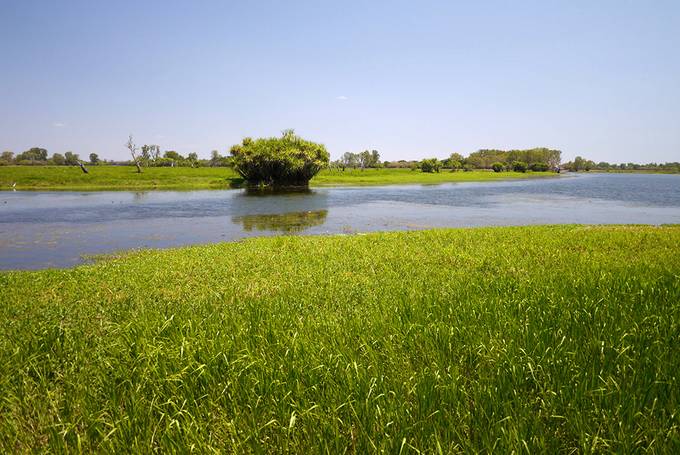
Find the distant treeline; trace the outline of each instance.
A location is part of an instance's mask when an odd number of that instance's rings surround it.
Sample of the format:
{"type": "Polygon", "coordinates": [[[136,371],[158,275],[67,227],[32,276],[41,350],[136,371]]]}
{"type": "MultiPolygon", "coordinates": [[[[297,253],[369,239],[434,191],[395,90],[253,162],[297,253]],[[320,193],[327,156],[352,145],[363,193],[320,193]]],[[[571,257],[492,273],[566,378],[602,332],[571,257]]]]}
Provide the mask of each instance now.
{"type": "Polygon", "coordinates": [[[376,150],[366,150],[360,153],[346,153],[338,160],[331,163],[331,167],[338,169],[377,168],[385,167],[390,168],[401,168],[420,169],[426,172],[438,172],[442,169],[460,170],[489,169],[499,172],[506,170],[513,170],[523,172],[527,170],[541,171],[558,170],[561,158],[561,151],[545,148],[534,148],[525,150],[505,150],[483,149],[472,153],[465,157],[458,153],[452,153],[448,158],[441,160],[434,158],[412,161],[401,160],[397,161],[380,161],[380,153],[376,150]]]}
{"type": "MultiPolygon", "coordinates": [[[[133,161],[127,160],[118,161],[108,160],[101,160],[97,153],[89,153],[89,160],[82,160],[78,154],[72,152],[58,153],[48,156],[48,152],[45,148],[34,147],[17,155],[10,151],[0,153],[0,165],[66,165],[77,165],[81,162],[92,165],[104,164],[115,165],[133,165],[133,161]]],[[[140,148],[139,163],[145,167],[207,167],[230,166],[230,158],[221,156],[217,150],[212,151],[210,160],[199,159],[196,153],[189,153],[186,157],[177,152],[172,150],[161,153],[159,145],[145,145],[140,148]]]]}
{"type": "MultiPolygon", "coordinates": [[[[572,161],[561,163],[561,151],[547,148],[534,148],[523,150],[513,150],[481,149],[466,156],[454,152],[446,159],[431,158],[420,160],[380,161],[380,153],[376,150],[368,150],[358,153],[347,152],[339,159],[330,163],[331,169],[406,168],[428,172],[438,172],[442,169],[461,170],[490,169],[498,172],[511,170],[523,172],[527,170],[539,171],[558,170],[562,169],[574,172],[595,170],[602,171],[643,171],[680,172],[680,162],[656,163],[619,163],[597,162],[578,156],[572,161]]],[[[132,160],[103,160],[95,153],[90,153],[87,160],[81,159],[79,154],[68,151],[64,153],[55,153],[50,156],[45,148],[34,147],[16,155],[10,151],[0,152],[0,165],[77,165],[82,162],[91,165],[103,164],[116,165],[135,165],[132,160]]],[[[199,159],[196,153],[190,153],[186,156],[172,150],[161,152],[159,145],[142,145],[140,149],[138,160],[143,167],[227,167],[232,165],[231,157],[222,155],[216,150],[211,151],[211,159],[199,159]]]]}
{"type": "Polygon", "coordinates": [[[563,168],[572,172],[596,170],[601,171],[647,171],[680,172],[680,162],[654,163],[654,162],[645,164],[635,163],[610,163],[602,161],[597,163],[591,160],[586,159],[578,155],[574,160],[563,164],[563,168]]]}

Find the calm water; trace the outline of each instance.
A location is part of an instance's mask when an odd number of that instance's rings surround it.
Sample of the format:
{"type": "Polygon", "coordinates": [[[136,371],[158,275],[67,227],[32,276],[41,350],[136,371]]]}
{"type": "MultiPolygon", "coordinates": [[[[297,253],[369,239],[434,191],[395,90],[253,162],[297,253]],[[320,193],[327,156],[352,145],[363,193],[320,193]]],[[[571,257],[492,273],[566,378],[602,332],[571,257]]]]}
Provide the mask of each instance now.
{"type": "Polygon", "coordinates": [[[487,183],[313,189],[308,192],[271,195],[258,195],[242,190],[176,192],[170,191],[142,192],[0,192],[0,269],[28,269],[69,266],[82,262],[84,257],[134,248],[165,247],[232,240],[245,237],[278,234],[316,234],[418,229],[441,227],[575,223],[634,223],[655,224],[680,223],[680,175],[592,174],[539,180],[487,183]]]}

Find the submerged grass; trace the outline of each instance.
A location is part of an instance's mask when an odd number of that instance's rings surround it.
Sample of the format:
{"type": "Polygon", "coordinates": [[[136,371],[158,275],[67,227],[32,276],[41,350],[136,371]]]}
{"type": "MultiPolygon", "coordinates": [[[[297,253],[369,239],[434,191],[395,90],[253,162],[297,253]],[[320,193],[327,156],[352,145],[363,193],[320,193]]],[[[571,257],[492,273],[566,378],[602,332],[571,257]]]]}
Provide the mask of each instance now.
{"type": "Polygon", "coordinates": [[[462,229],[327,237],[279,237],[161,251],[147,250],[76,269],[0,273],[0,446],[4,451],[189,451],[330,453],[495,451],[500,452],[676,452],[680,449],[680,356],[680,227],[631,227],[546,226],[542,227],[462,229]]]}
{"type": "MultiPolygon", "coordinates": [[[[179,167],[173,168],[165,167],[145,168],[141,174],[136,172],[135,166],[91,166],[88,174],[84,174],[78,167],[68,166],[0,166],[0,190],[11,190],[14,186],[18,190],[115,190],[138,189],[211,189],[226,188],[242,184],[242,180],[238,174],[230,168],[221,167],[217,168],[203,167],[197,168],[179,167]]],[[[346,171],[324,170],[311,181],[311,186],[324,185],[376,185],[399,184],[434,184],[450,182],[483,181],[553,176],[558,174],[546,172],[524,173],[507,172],[497,173],[484,171],[427,173],[405,169],[368,169],[364,171],[347,169],[346,171]]]]}

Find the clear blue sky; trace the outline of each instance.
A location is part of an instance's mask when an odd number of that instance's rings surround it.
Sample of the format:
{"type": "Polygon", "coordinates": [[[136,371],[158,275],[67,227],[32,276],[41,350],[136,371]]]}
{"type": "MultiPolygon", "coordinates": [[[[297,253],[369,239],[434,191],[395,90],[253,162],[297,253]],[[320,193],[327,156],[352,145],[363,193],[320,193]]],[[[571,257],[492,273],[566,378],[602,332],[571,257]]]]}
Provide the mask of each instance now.
{"type": "Polygon", "coordinates": [[[197,152],[206,158],[213,148],[225,153],[244,136],[272,136],[289,127],[305,137],[326,144],[334,159],[345,152],[378,149],[384,159],[414,159],[429,156],[444,157],[455,151],[466,154],[480,148],[518,148],[545,146],[562,149],[566,160],[580,154],[598,161],[625,162],[680,161],[680,1],[379,2],[137,1],[64,1],[0,0],[0,150],[19,152],[33,146],[44,146],[50,153],[71,150],[84,156],[94,151],[106,158],[128,158],[123,145],[129,132],[141,143],[155,143],[182,153],[197,152]]]}

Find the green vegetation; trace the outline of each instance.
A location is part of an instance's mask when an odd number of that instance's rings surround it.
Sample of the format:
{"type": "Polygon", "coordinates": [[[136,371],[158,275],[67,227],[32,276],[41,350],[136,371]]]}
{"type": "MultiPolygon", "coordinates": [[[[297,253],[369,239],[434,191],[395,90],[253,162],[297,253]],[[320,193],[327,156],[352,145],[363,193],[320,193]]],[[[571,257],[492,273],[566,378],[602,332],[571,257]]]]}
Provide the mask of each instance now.
{"type": "Polygon", "coordinates": [[[137,173],[135,166],[114,166],[100,165],[90,170],[90,174],[84,174],[78,167],[64,166],[12,166],[0,167],[0,189],[9,190],[15,182],[17,189],[72,190],[114,190],[137,189],[194,189],[227,188],[238,176],[229,168],[180,168],[158,167],[144,168],[143,173],[137,173]]]}
{"type": "Polygon", "coordinates": [[[440,172],[442,166],[440,161],[436,158],[432,158],[430,159],[425,159],[421,161],[420,165],[420,169],[425,173],[429,173],[440,172]]]}
{"type": "MultiPolygon", "coordinates": [[[[514,162],[531,163],[541,163],[545,165],[547,170],[557,169],[560,165],[561,157],[561,151],[545,148],[534,148],[523,150],[511,150],[507,151],[492,149],[484,149],[471,153],[465,160],[465,162],[475,168],[482,169],[491,169],[494,163],[500,162],[508,169],[514,168],[514,162]]],[[[459,158],[458,153],[454,158],[459,158]]]]}
{"type": "Polygon", "coordinates": [[[513,161],[512,164],[512,170],[516,172],[522,172],[522,173],[526,172],[528,167],[526,163],[521,161],[513,161]]]}
{"type": "MultiPolygon", "coordinates": [[[[345,170],[327,170],[322,172],[313,179],[311,183],[316,186],[331,185],[376,185],[399,184],[434,184],[464,182],[489,181],[528,178],[537,178],[554,177],[558,174],[551,172],[541,172],[519,173],[514,172],[498,173],[487,171],[473,171],[465,172],[461,171],[451,172],[452,171],[428,173],[418,170],[383,168],[385,169],[345,170]]],[[[2,171],[0,168],[0,176],[2,171]]]]}
{"type": "Polygon", "coordinates": [[[573,172],[597,170],[597,171],[618,172],[647,172],[670,173],[680,173],[680,162],[652,163],[643,164],[630,162],[617,164],[613,163],[603,162],[596,163],[593,161],[577,155],[574,160],[563,164],[564,168],[573,172]]]}
{"type": "Polygon", "coordinates": [[[677,350],[680,334],[680,227],[544,227],[464,229],[329,237],[279,237],[161,251],[148,250],[73,269],[0,273],[0,445],[6,453],[33,451],[169,452],[186,451],[329,453],[500,452],[678,452],[680,448],[680,391],[677,350]]]}
{"type": "MultiPolygon", "coordinates": [[[[178,167],[154,167],[144,168],[142,173],[137,173],[135,166],[118,166],[98,165],[85,175],[78,167],[54,166],[8,166],[0,167],[0,190],[9,190],[15,182],[18,190],[115,190],[138,189],[205,189],[226,188],[241,184],[242,178],[230,168],[220,167],[202,167],[198,168],[178,167]]],[[[322,170],[310,183],[314,185],[376,185],[399,184],[433,184],[451,182],[478,181],[554,176],[554,173],[505,173],[501,175],[483,171],[463,172],[446,172],[431,174],[423,173],[419,171],[411,172],[407,169],[375,169],[339,171],[341,170],[322,170]]]]}
{"type": "Polygon", "coordinates": [[[241,144],[231,147],[231,154],[234,169],[240,174],[248,185],[281,186],[307,186],[311,178],[328,165],[329,161],[329,155],[324,146],[310,141],[305,140],[294,134],[294,130],[285,130],[281,138],[262,138],[254,140],[246,137],[241,144]]]}

